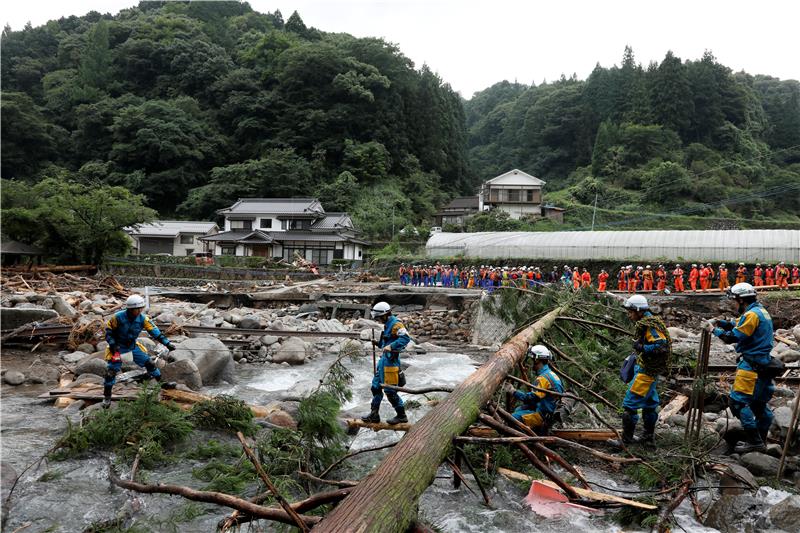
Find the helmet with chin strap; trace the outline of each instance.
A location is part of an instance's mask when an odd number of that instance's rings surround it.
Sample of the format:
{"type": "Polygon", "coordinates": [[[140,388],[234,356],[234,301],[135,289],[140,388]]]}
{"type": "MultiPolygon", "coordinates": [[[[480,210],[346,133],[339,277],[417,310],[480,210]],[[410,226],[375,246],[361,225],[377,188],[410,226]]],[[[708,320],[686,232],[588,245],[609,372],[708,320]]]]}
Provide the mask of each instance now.
{"type": "Polygon", "coordinates": [[[628,310],[643,311],[649,309],[649,305],[647,300],[644,296],[637,294],[630,296],[624,303],[623,307],[628,310]]]}
{"type": "Polygon", "coordinates": [[[139,309],[145,307],[145,301],[143,297],[137,294],[133,294],[127,298],[125,305],[126,309],[139,309]]]}
{"type": "Polygon", "coordinates": [[[381,301],[375,304],[371,311],[371,316],[373,319],[385,316],[391,313],[391,306],[386,302],[381,301]]]}
{"type": "Polygon", "coordinates": [[[542,361],[551,361],[555,359],[552,354],[546,346],[540,345],[533,345],[535,346],[530,346],[527,352],[527,357],[535,361],[541,360],[542,361]]]}

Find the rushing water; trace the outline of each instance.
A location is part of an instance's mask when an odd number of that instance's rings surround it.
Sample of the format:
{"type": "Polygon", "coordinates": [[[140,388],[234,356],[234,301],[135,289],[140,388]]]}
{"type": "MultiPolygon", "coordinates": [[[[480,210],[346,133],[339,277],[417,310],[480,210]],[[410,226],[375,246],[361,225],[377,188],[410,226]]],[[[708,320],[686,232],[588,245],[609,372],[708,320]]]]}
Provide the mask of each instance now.
{"type": "MultiPolygon", "coordinates": [[[[26,533],[47,531],[70,532],[81,531],[94,521],[112,519],[122,508],[138,503],[142,507],[134,516],[144,530],[161,531],[202,532],[214,531],[217,523],[229,510],[209,504],[194,505],[203,515],[176,524],[174,517],[185,510],[188,502],[179,497],[160,495],[133,495],[111,485],[107,478],[108,464],[105,457],[99,455],[87,459],[52,462],[25,473],[15,491],[6,530],[12,531],[27,524],[26,533]],[[41,479],[45,472],[58,472],[49,482],[41,479]]],[[[588,516],[578,511],[556,519],[539,518],[522,501],[525,495],[517,486],[500,477],[491,491],[493,509],[486,508],[481,499],[463,488],[452,490],[450,471],[442,467],[436,480],[420,499],[420,515],[446,532],[518,532],[539,531],[572,533],[622,530],[606,516],[588,516]]],[[[19,472],[49,449],[66,428],[66,415],[78,419],[78,413],[70,415],[35,397],[43,388],[5,389],[2,399],[2,460],[19,472]]],[[[281,397],[301,395],[315,387],[335,356],[327,354],[298,367],[245,365],[237,367],[239,384],[209,387],[203,392],[233,394],[246,401],[264,404],[281,397]]],[[[475,359],[463,354],[443,352],[404,357],[409,386],[457,385],[475,370],[475,359]]],[[[344,406],[345,413],[356,415],[368,411],[370,398],[369,385],[372,375],[372,363],[369,357],[347,364],[354,376],[353,399],[344,406]]],[[[169,464],[146,474],[149,482],[167,482],[202,488],[203,483],[191,477],[191,469],[200,463],[182,461],[169,464]]],[[[355,479],[368,473],[388,451],[360,455],[349,462],[342,476],[355,479]]],[[[388,443],[401,438],[401,434],[387,431],[375,432],[363,430],[352,440],[352,450],[388,443]]],[[[696,522],[688,505],[684,503],[676,512],[681,528],[693,532],[711,531],[696,522]]],[[[606,485],[616,484],[604,472],[585,469],[586,478],[606,485]]],[[[422,407],[408,411],[412,422],[422,417],[430,407],[421,401],[422,407]]],[[[393,416],[392,408],[384,401],[381,417],[393,416]]],[[[262,531],[274,530],[273,524],[262,524],[262,531]]],[[[467,476],[471,486],[477,490],[474,480],[467,476]]],[[[630,485],[618,485],[627,490],[636,488],[630,485]]]]}

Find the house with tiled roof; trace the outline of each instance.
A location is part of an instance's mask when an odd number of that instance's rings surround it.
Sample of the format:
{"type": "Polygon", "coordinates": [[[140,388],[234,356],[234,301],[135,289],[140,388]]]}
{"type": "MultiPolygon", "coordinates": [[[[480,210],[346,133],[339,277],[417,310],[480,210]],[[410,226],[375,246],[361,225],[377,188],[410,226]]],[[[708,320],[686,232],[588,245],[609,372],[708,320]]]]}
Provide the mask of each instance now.
{"type": "Polygon", "coordinates": [[[298,254],[305,259],[320,265],[330,264],[335,258],[357,262],[362,261],[363,249],[368,243],[361,238],[348,213],[336,212],[326,213],[318,199],[312,198],[242,198],[227,208],[216,211],[225,218],[223,231],[214,235],[206,236],[202,240],[211,246],[215,255],[257,256],[283,259],[292,262],[298,254]]]}
{"type": "Polygon", "coordinates": [[[184,256],[206,251],[206,244],[199,238],[220,232],[216,223],[203,221],[178,221],[160,220],[149,223],[144,223],[124,228],[124,230],[132,240],[133,253],[142,254],[169,254],[175,256],[184,256]]]}

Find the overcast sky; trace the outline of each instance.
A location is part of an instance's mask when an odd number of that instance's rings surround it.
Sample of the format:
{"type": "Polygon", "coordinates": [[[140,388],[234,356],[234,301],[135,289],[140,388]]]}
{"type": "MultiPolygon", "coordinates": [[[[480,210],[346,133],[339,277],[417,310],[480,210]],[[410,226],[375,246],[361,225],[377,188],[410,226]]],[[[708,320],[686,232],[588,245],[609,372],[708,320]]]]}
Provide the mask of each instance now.
{"type": "MultiPolygon", "coordinates": [[[[658,2],[642,0],[393,0],[251,0],[250,5],[260,13],[280,9],[286,19],[296,9],[306,24],[327,32],[346,32],[359,37],[377,36],[398,44],[403,53],[414,61],[417,67],[425,63],[465,97],[504,79],[528,84],[557,79],[563,73],[585,79],[598,62],[605,67],[619,62],[625,45],[631,45],[638,61],[646,66],[651,60],[660,61],[669,49],[683,59],[697,59],[709,48],[720,62],[738,71],[800,80],[800,40],[798,30],[800,3],[794,0],[674,0],[658,2]]],[[[18,31],[28,20],[35,26],[63,16],[82,15],[91,10],[114,13],[138,3],[133,0],[5,0],[2,9],[3,21],[18,31]]]]}

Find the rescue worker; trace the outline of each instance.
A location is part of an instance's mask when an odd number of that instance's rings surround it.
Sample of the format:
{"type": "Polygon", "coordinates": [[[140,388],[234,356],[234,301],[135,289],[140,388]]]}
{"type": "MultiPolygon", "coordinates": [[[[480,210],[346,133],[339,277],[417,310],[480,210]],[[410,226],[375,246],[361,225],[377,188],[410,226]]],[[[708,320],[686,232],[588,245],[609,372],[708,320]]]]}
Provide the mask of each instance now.
{"type": "Polygon", "coordinates": [[[784,289],[788,289],[788,283],[790,275],[790,271],[782,260],[776,269],[775,275],[777,283],[780,288],[784,289]]]}
{"type": "Polygon", "coordinates": [[[563,393],[564,387],[560,378],[550,367],[549,363],[554,359],[548,348],[542,345],[535,345],[528,348],[527,357],[536,375],[535,381],[531,380],[534,386],[542,390],[527,392],[516,390],[507,382],[504,387],[505,391],[513,393],[515,399],[520,403],[512,414],[514,418],[531,428],[539,435],[544,435],[548,432],[559,398],[545,390],[563,393]]]}
{"type": "Polygon", "coordinates": [[[737,268],[736,273],[735,284],[743,283],[747,281],[747,269],[744,263],[740,262],[737,268]]]}
{"type": "Polygon", "coordinates": [[[764,270],[759,263],[757,263],[754,272],[754,286],[759,287],[764,285],[764,270]]]}
{"type": "Polygon", "coordinates": [[[718,283],[718,287],[720,291],[726,291],[729,286],[728,273],[726,265],[723,262],[718,269],[718,276],[719,280],[718,283]]]}
{"type": "Polygon", "coordinates": [[[653,289],[654,276],[650,265],[646,265],[645,269],[642,271],[643,287],[643,291],[652,291],[653,289]]]}
{"type": "Polygon", "coordinates": [[[705,327],[727,344],[736,343],[735,349],[739,356],[733,388],[730,394],[731,409],[740,421],[745,433],[746,441],[738,444],[734,449],[737,454],[765,450],[765,441],[774,415],[768,405],[775,389],[773,380],[764,372],[771,359],[770,355],[773,345],[773,322],[767,310],[758,302],[755,288],[747,282],[733,285],[728,292],[728,297],[736,302],[740,316],[735,322],[726,320],[709,321],[705,327]]]}
{"type": "Polygon", "coordinates": [[[162,383],[162,388],[175,388],[176,384],[172,382],[162,382],[161,372],[151,360],[145,349],[137,340],[142,330],[146,331],[152,338],[167,347],[169,351],[175,350],[175,346],[167,338],[144,313],[145,299],[136,293],[126,298],[125,309],[116,313],[107,321],[105,329],[105,336],[108,346],[105,353],[107,368],[104,378],[104,398],[102,404],[104,408],[110,407],[113,386],[116,381],[116,376],[122,367],[122,354],[132,353],[133,360],[139,367],[144,367],[151,378],[162,383]]]}
{"type": "Polygon", "coordinates": [[[638,268],[634,271],[632,265],[629,265],[628,270],[628,293],[636,293],[637,287],[639,280],[639,272],[638,268]]]}
{"type": "Polygon", "coordinates": [[[598,292],[606,292],[606,286],[609,275],[603,268],[598,276],[598,292]]]}
{"type": "Polygon", "coordinates": [[[709,278],[710,272],[709,274],[709,269],[705,266],[701,264],[699,267],[699,283],[701,291],[706,291],[708,286],[709,278]]]}
{"type": "Polygon", "coordinates": [[[715,272],[713,268],[711,263],[707,263],[706,266],[707,275],[706,286],[704,290],[710,290],[712,287],[712,281],[714,280],[715,276],[715,272]]]}
{"type": "Polygon", "coordinates": [[[581,274],[577,266],[572,269],[572,279],[573,289],[576,290],[580,289],[582,281],[581,274]]]}
{"type": "Polygon", "coordinates": [[[581,275],[582,286],[583,288],[587,288],[591,287],[591,282],[592,280],[591,275],[586,268],[583,268],[583,271],[581,275]]]}
{"type": "Polygon", "coordinates": [[[676,264],[675,268],[672,273],[674,287],[676,292],[683,292],[685,288],[684,287],[684,282],[683,278],[684,276],[684,272],[680,264],[676,264]]]}
{"type": "Polygon", "coordinates": [[[626,300],[624,305],[629,317],[635,324],[635,332],[633,348],[637,355],[633,378],[630,382],[622,404],[623,410],[622,420],[623,424],[622,440],[625,444],[634,443],[643,443],[654,444],[656,422],[658,417],[656,410],[660,404],[656,387],[659,375],[667,374],[671,353],[671,340],[666,326],[662,320],[651,313],[647,299],[642,295],[633,295],[626,300]],[[644,430],[641,437],[634,437],[635,428],[639,418],[638,410],[642,411],[644,430]]]}
{"type": "Polygon", "coordinates": [[[792,284],[795,285],[800,284],[800,266],[799,268],[797,264],[794,264],[791,273],[792,284]]]}
{"type": "Polygon", "coordinates": [[[693,292],[697,292],[697,283],[700,275],[696,264],[692,264],[690,271],[688,275],[688,279],[690,287],[693,292]]]}
{"type": "Polygon", "coordinates": [[[622,292],[626,290],[627,282],[626,271],[625,267],[620,267],[617,277],[618,281],[617,289],[622,292]]]}
{"type": "Polygon", "coordinates": [[[766,282],[766,286],[771,286],[775,284],[775,269],[773,269],[772,265],[768,264],[766,269],[765,272],[766,282]]]}
{"type": "Polygon", "coordinates": [[[656,272],[657,282],[657,290],[662,293],[666,288],[667,275],[663,265],[659,265],[656,272]]]}
{"type": "MultiPolygon", "coordinates": [[[[380,419],[379,410],[385,392],[380,384],[398,386],[400,382],[401,363],[400,354],[411,340],[410,336],[405,327],[391,311],[391,306],[386,302],[377,302],[371,310],[371,317],[384,324],[384,329],[379,340],[372,341],[375,346],[383,350],[371,385],[371,391],[373,395],[370,413],[362,418],[363,422],[379,423],[380,419]]],[[[387,389],[385,393],[390,403],[396,411],[396,416],[386,422],[391,425],[408,422],[403,401],[395,390],[387,389]]]]}

